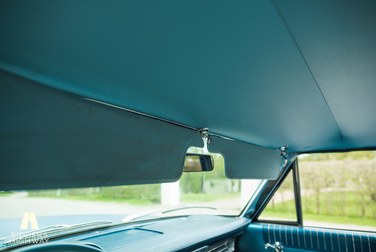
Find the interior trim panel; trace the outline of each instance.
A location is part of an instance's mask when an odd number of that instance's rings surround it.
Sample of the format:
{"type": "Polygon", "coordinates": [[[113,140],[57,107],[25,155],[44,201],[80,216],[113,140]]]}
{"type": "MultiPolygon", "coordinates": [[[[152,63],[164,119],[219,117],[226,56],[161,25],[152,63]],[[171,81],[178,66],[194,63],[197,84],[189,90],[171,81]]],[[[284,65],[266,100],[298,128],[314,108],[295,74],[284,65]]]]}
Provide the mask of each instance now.
{"type": "Polygon", "coordinates": [[[376,251],[376,233],[357,231],[352,231],[311,227],[301,227],[286,225],[278,225],[268,224],[252,223],[247,229],[244,236],[240,239],[239,246],[241,251],[250,251],[245,249],[250,247],[256,237],[259,237],[264,243],[259,245],[260,248],[252,251],[262,251],[261,247],[267,243],[274,244],[278,242],[283,245],[285,251],[300,251],[304,250],[317,251],[358,252],[369,252],[376,251]]]}

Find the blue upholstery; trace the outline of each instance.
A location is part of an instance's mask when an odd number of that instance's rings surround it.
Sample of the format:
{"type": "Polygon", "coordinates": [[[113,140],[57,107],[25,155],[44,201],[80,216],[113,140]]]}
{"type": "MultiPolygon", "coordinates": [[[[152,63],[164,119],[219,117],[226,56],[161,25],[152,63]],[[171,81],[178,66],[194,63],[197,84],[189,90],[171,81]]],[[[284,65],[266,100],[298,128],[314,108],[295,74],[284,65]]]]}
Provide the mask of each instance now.
{"type": "Polygon", "coordinates": [[[258,224],[262,225],[264,242],[273,244],[277,241],[289,248],[297,248],[306,250],[323,251],[339,251],[348,252],[363,251],[376,251],[376,234],[363,232],[338,230],[334,229],[329,229],[305,227],[299,227],[268,224],[258,224]]]}
{"type": "Polygon", "coordinates": [[[375,28],[375,1],[349,1],[345,4],[334,1],[277,1],[278,11],[271,1],[242,1],[235,3],[227,1],[165,1],[161,2],[149,1],[45,1],[39,0],[23,3],[12,0],[2,0],[0,4],[0,69],[52,87],[198,128],[208,127],[212,132],[267,148],[274,149],[287,144],[291,152],[355,148],[376,147],[375,88],[375,28]]]}

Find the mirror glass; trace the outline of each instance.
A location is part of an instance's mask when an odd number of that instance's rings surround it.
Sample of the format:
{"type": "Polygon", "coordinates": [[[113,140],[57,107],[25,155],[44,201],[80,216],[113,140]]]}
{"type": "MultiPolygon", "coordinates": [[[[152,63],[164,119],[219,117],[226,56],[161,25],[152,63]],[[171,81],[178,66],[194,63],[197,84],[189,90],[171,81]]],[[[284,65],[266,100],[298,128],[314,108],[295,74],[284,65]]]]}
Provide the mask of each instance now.
{"type": "Polygon", "coordinates": [[[186,155],[184,167],[184,172],[194,172],[211,171],[213,170],[213,166],[214,162],[213,158],[211,155],[201,154],[193,154],[187,153],[186,155]]]}

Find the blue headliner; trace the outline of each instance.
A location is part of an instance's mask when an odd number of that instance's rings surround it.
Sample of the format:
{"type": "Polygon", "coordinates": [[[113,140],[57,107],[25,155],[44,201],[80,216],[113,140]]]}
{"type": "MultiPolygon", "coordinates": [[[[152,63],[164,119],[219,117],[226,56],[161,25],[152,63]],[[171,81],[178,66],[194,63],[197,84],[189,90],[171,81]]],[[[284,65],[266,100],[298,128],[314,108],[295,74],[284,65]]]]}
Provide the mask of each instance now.
{"type": "Polygon", "coordinates": [[[212,132],[269,148],[290,145],[289,151],[293,152],[376,147],[376,82],[376,56],[375,1],[359,2],[295,1],[277,1],[276,5],[269,1],[239,1],[235,3],[227,1],[162,1],[92,1],[88,2],[68,1],[41,1],[19,2],[13,0],[0,2],[0,69],[60,89],[173,121],[197,128],[208,127],[212,132]]]}

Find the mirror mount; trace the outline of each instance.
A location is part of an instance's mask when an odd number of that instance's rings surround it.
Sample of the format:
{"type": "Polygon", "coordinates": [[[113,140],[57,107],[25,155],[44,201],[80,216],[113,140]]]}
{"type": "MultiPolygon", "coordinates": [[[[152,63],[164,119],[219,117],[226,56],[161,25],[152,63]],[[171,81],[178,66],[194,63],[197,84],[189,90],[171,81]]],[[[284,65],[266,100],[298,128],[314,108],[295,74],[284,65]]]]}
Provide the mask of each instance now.
{"type": "Polygon", "coordinates": [[[207,144],[210,144],[210,141],[209,128],[205,127],[206,128],[199,129],[198,131],[201,135],[202,139],[204,142],[204,143],[206,142],[205,139],[207,140],[207,144]]]}

